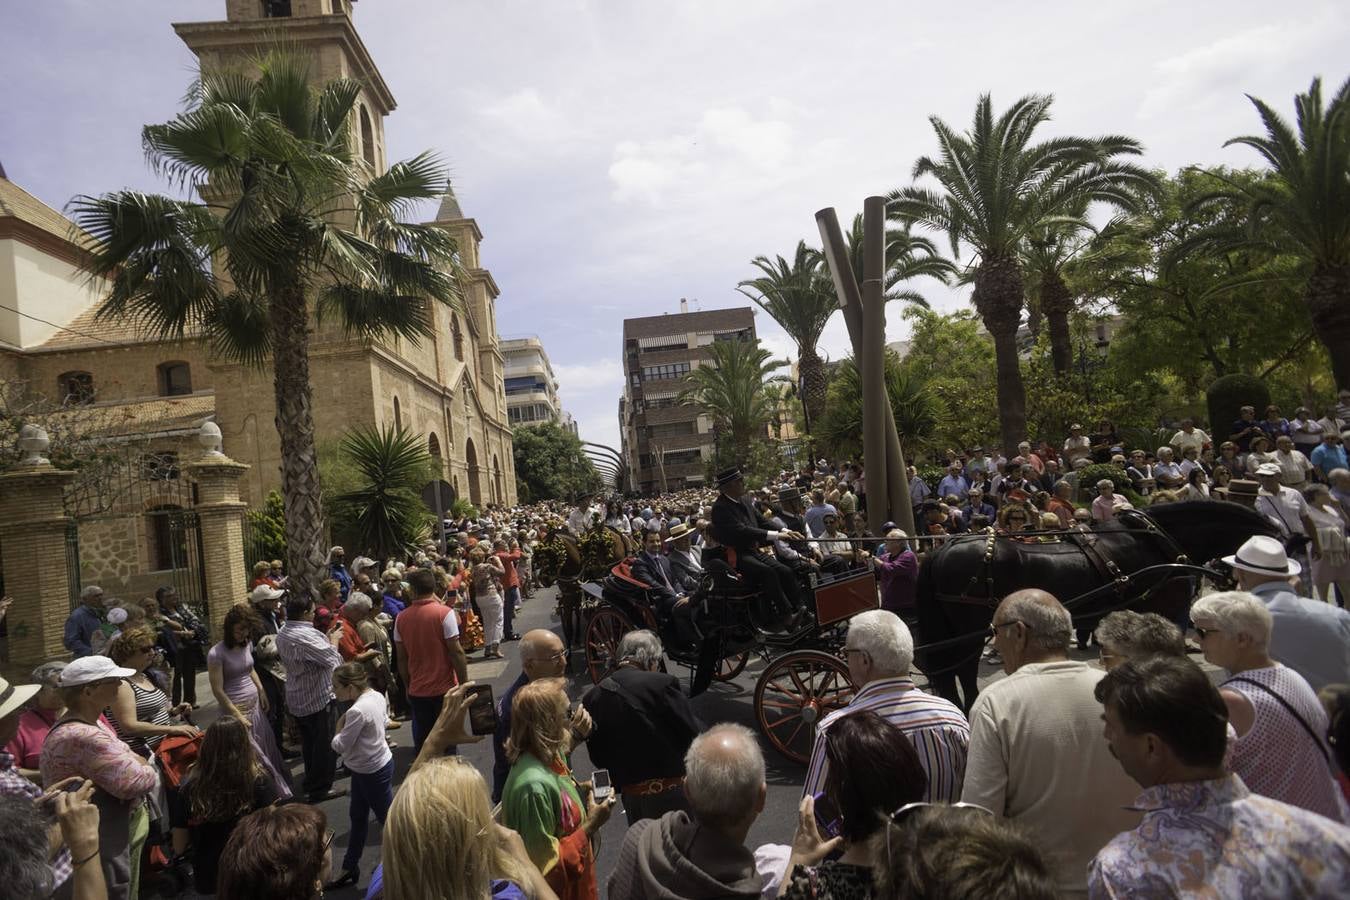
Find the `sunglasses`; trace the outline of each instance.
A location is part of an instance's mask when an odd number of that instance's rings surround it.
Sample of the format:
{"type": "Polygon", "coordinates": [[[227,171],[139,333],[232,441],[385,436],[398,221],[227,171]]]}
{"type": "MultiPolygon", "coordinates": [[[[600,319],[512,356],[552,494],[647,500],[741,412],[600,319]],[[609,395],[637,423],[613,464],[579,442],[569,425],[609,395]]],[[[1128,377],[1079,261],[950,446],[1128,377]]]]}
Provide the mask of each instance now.
{"type": "MultiPolygon", "coordinates": [[[[906,804],[894,811],[889,816],[890,823],[899,826],[912,817],[915,812],[922,809],[935,807],[956,810],[962,810],[964,814],[975,812],[993,817],[995,815],[993,811],[981,805],[967,802],[959,802],[948,804],[920,801],[906,804]]],[[[888,867],[891,860],[891,827],[886,827],[886,834],[888,867]]]]}

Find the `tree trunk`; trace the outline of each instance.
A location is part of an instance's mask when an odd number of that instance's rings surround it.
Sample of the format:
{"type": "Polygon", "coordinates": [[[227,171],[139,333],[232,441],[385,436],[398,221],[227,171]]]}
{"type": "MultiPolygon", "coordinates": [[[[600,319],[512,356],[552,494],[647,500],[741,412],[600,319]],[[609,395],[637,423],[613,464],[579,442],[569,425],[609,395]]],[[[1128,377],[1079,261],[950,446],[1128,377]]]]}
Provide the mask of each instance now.
{"type": "Polygon", "coordinates": [[[986,258],[979,266],[972,301],[995,343],[997,392],[1002,449],[1009,457],[1026,436],[1026,401],[1016,338],[1024,296],[1021,272],[1015,259],[1007,256],[986,258]]]}
{"type": "Polygon", "coordinates": [[[308,313],[304,292],[297,284],[278,289],[272,301],[270,311],[272,330],[276,426],[280,441],[282,486],[287,544],[288,586],[293,592],[318,597],[318,586],[323,577],[326,557],[322,544],[324,522],[315,438],[308,352],[310,333],[308,313]]]}
{"type": "Polygon", "coordinates": [[[1305,298],[1316,335],[1327,349],[1336,385],[1338,390],[1350,389],[1350,265],[1323,265],[1315,268],[1305,288],[1305,298]]]}
{"type": "Polygon", "coordinates": [[[807,426],[808,433],[813,432],[817,422],[824,413],[827,389],[827,381],[824,364],[814,347],[800,347],[799,352],[799,371],[802,383],[801,388],[802,396],[808,419],[807,426]]]}
{"type": "Polygon", "coordinates": [[[1051,271],[1046,273],[1042,278],[1040,295],[1042,308],[1048,327],[1054,372],[1061,376],[1069,372],[1072,366],[1072,343],[1069,324],[1069,314],[1073,306],[1073,297],[1059,273],[1051,271]]]}

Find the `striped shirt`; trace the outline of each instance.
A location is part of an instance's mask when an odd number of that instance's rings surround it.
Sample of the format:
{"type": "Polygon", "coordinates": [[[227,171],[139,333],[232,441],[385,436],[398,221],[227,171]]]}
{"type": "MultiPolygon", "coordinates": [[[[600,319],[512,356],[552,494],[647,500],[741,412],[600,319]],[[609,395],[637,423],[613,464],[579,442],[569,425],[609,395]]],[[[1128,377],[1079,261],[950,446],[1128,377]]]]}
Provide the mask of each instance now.
{"type": "Polygon", "coordinates": [[[298,717],[311,715],[323,710],[334,697],[331,680],[334,669],[343,662],[341,655],[326,636],[311,622],[302,620],[286,621],[276,636],[277,650],[287,674],[285,693],[287,711],[298,717]]]}
{"type": "Polygon", "coordinates": [[[930,802],[954,802],[959,800],[966,764],[970,733],[969,724],[959,709],[948,700],[921,692],[907,676],[870,681],[856,694],[848,706],[825,717],[818,728],[804,789],[804,795],[816,794],[824,789],[828,767],[825,751],[825,735],[831,725],[840,718],[860,710],[871,710],[902,730],[911,742],[928,777],[928,788],[924,799],[930,802]]]}

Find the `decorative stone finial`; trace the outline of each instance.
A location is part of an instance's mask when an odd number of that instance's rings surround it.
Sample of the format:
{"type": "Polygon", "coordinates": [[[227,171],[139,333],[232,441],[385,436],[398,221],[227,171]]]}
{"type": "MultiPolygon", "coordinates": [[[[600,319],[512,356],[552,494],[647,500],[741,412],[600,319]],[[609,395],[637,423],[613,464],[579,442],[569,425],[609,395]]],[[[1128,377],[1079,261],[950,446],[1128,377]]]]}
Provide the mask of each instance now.
{"type": "Polygon", "coordinates": [[[207,419],[200,426],[197,439],[206,456],[223,456],[221,449],[223,441],[221,430],[217,424],[207,419]]]}
{"type": "Polygon", "coordinates": [[[49,436],[45,429],[38,425],[28,424],[22,427],[18,442],[19,448],[26,454],[21,464],[32,466],[49,465],[50,461],[43,455],[50,446],[49,436]]]}

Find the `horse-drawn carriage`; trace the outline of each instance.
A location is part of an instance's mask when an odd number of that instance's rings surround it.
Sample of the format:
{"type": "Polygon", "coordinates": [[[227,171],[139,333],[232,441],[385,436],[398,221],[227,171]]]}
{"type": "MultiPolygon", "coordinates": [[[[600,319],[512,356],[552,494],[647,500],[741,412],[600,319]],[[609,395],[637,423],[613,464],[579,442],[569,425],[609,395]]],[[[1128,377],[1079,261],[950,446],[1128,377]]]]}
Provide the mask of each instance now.
{"type": "Polygon", "coordinates": [[[804,764],[809,758],[816,722],[829,712],[847,705],[854,692],[841,651],[848,618],[879,605],[875,577],[871,571],[854,572],[836,579],[804,582],[802,594],[810,600],[804,618],[790,627],[763,602],[758,592],[729,566],[713,561],[690,598],[697,640],[681,642],[671,621],[661,618],[650,598],[650,587],[632,576],[627,561],[621,561],[601,583],[581,586],[596,602],[585,631],[586,663],[591,680],[598,683],[617,665],[616,648],[624,633],[641,627],[661,635],[668,659],[691,670],[691,696],[703,692],[714,681],[731,681],[743,672],[752,656],[760,656],[768,663],[755,683],[754,708],[759,727],[772,746],[789,759],[804,764]]]}
{"type": "MultiPolygon", "coordinates": [[[[1223,573],[1203,567],[1236,550],[1252,534],[1274,534],[1274,526],[1246,507],[1230,502],[1187,502],[1124,513],[1118,521],[1087,532],[1073,530],[1016,535],[976,534],[949,538],[926,556],[919,574],[916,671],[927,677],[933,689],[968,709],[975,698],[979,660],[993,612],[1001,598],[1020,588],[1040,587],[1065,600],[1082,635],[1091,630],[1105,613],[1122,608],[1159,612],[1173,621],[1183,621],[1203,576],[1223,581],[1223,573]]],[[[569,568],[558,576],[564,635],[570,649],[584,649],[588,674],[597,683],[616,664],[615,649],[624,632],[647,627],[662,635],[670,659],[692,670],[691,694],[703,692],[713,680],[729,681],[741,674],[753,654],[767,661],[754,690],[755,719],[772,746],[791,760],[805,762],[809,757],[816,723],[827,713],[848,703],[854,692],[841,651],[849,617],[878,605],[873,573],[852,573],[836,580],[803,585],[803,594],[812,600],[805,623],[782,632],[754,591],[726,567],[712,566],[691,598],[700,639],[696,645],[680,646],[647,598],[648,586],[634,578],[626,565],[633,543],[610,529],[608,570],[598,582],[583,580],[578,542],[569,536],[569,568]]]]}

